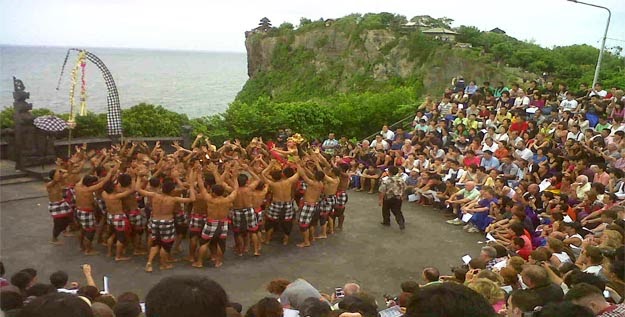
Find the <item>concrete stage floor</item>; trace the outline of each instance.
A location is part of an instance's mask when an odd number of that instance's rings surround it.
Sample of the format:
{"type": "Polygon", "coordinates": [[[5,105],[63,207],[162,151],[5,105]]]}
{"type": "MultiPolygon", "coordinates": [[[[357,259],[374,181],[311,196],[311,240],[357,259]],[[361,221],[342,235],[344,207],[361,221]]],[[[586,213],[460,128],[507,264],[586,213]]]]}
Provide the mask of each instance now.
{"type": "Polygon", "coordinates": [[[143,300],[149,289],[163,277],[176,274],[194,274],[209,277],[219,282],[226,290],[231,301],[241,303],[246,307],[269,295],[265,290],[266,283],[275,278],[294,279],[300,277],[305,278],[321,291],[329,294],[337,287],[347,282],[358,282],[363,290],[375,296],[379,304],[383,305],[382,294],[400,294],[400,282],[411,279],[421,282],[420,273],[425,266],[437,266],[442,274],[450,274],[450,266],[460,265],[463,254],[478,255],[480,246],[477,241],[484,240],[483,235],[466,233],[459,227],[448,225],[438,210],[406,202],[403,209],[407,223],[405,232],[401,232],[395,222],[390,228],[380,225],[381,214],[376,195],[351,191],[346,213],[347,217],[344,230],[324,241],[318,241],[311,248],[300,249],[295,246],[301,239],[299,233],[293,235],[290,245],[285,247],[279,242],[281,234],[276,234],[270,246],[263,246],[262,256],[256,258],[249,255],[240,258],[234,255],[229,247],[233,244],[232,236],[228,238],[228,249],[224,266],[215,270],[207,260],[208,267],[197,269],[185,262],[175,263],[175,269],[161,272],[155,261],[155,271],[150,274],[144,272],[145,257],[134,257],[131,261],[118,263],[104,255],[104,247],[96,246],[102,254],[94,256],[86,256],[79,252],[76,238],[63,238],[65,245],[55,246],[48,243],[51,234],[52,222],[47,210],[47,200],[42,182],[27,182],[0,186],[0,259],[5,263],[7,278],[21,268],[32,267],[38,271],[38,280],[47,284],[49,275],[56,270],[65,270],[70,276],[70,281],[85,283],[80,267],[84,262],[92,265],[93,275],[100,287],[104,275],[110,276],[110,287],[113,294],[129,291],[137,292],[143,300]]]}

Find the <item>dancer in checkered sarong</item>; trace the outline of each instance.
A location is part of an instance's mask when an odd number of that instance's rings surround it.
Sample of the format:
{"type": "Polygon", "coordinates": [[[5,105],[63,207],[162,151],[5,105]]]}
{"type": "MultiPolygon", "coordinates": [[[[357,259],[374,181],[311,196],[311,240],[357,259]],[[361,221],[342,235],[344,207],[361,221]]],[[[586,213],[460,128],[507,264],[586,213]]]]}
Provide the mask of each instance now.
{"type": "MultiPolygon", "coordinates": [[[[315,237],[316,238],[323,239],[327,238],[327,234],[332,234],[333,223],[330,217],[334,209],[336,202],[336,193],[340,178],[336,177],[338,168],[331,168],[329,173],[325,175],[324,181],[324,185],[323,194],[320,203],[320,207],[319,224],[321,228],[321,232],[320,235],[315,237]]],[[[316,222],[313,224],[316,225],[316,222]]]]}
{"type": "Polygon", "coordinates": [[[207,202],[203,198],[198,195],[193,203],[189,221],[189,255],[186,259],[191,262],[196,262],[196,255],[201,237],[202,231],[205,226],[207,218],[207,202]]]}
{"type": "Polygon", "coordinates": [[[53,226],[51,243],[56,244],[61,244],[58,237],[67,227],[73,220],[73,211],[70,205],[63,197],[63,191],[62,182],[65,171],[60,169],[57,169],[50,171],[49,176],[51,180],[50,182],[46,183],[46,189],[48,193],[49,203],[48,209],[53,220],[53,226]]]}
{"type": "Polygon", "coordinates": [[[130,237],[130,243],[134,249],[133,255],[144,255],[148,253],[143,246],[142,237],[147,223],[147,219],[139,207],[136,193],[133,186],[132,177],[128,174],[120,174],[118,177],[118,181],[121,191],[126,191],[131,190],[133,194],[124,196],[121,200],[123,211],[127,216],[131,226],[131,229],[129,233],[130,237]]]}
{"type": "Polygon", "coordinates": [[[273,194],[272,201],[267,211],[267,237],[264,243],[269,243],[276,228],[280,228],[284,231],[283,245],[288,245],[289,237],[292,227],[292,222],[295,212],[295,206],[292,188],[297,181],[299,177],[293,169],[289,167],[285,168],[283,171],[279,170],[276,161],[272,161],[262,173],[266,180],[273,194]]]}
{"type": "Polygon", "coordinates": [[[246,173],[241,173],[237,176],[238,192],[233,204],[230,217],[232,221],[236,244],[235,247],[236,253],[241,256],[248,251],[249,239],[251,241],[255,257],[260,255],[260,242],[258,238],[258,223],[254,209],[254,197],[253,193],[259,182],[258,176],[252,171],[249,168],[246,172],[254,178],[250,180],[246,173]]]}
{"type": "Polygon", "coordinates": [[[80,182],[77,183],[75,187],[76,195],[76,216],[78,221],[81,226],[81,234],[79,238],[82,249],[86,255],[98,254],[93,249],[92,244],[96,229],[96,221],[94,213],[95,207],[94,192],[101,189],[107,181],[109,181],[113,175],[117,174],[119,167],[119,163],[115,163],[117,164],[108,172],[106,176],[99,180],[96,176],[90,175],[85,175],[80,182]]]}
{"type": "Polygon", "coordinates": [[[343,164],[339,166],[340,171],[339,180],[339,184],[337,189],[336,198],[336,203],[334,207],[333,213],[331,216],[334,225],[338,230],[342,230],[345,217],[344,213],[346,204],[348,201],[348,196],[346,191],[349,187],[350,177],[347,173],[348,168],[349,170],[349,165],[343,164]]]}
{"type": "Polygon", "coordinates": [[[267,194],[269,189],[268,185],[261,180],[252,193],[254,209],[258,225],[259,225],[258,238],[259,242],[264,242],[265,224],[265,209],[267,202],[267,194]]]}
{"type": "MultiPolygon", "coordinates": [[[[157,254],[159,254],[160,266],[161,270],[171,269],[173,266],[169,261],[171,257],[170,252],[174,242],[175,234],[174,213],[181,203],[190,203],[196,200],[196,195],[194,186],[190,186],[188,198],[172,195],[176,187],[176,183],[170,179],[162,183],[161,192],[155,192],[143,190],[139,177],[135,183],[135,188],[142,196],[150,198],[152,206],[152,216],[148,226],[151,231],[152,244],[149,251],[148,260],[145,267],[145,272],[152,272],[153,268],[152,263],[157,254]]],[[[195,175],[191,172],[190,177],[191,181],[195,179],[195,175]]]]}
{"type": "Polygon", "coordinates": [[[192,266],[199,268],[203,267],[203,261],[209,248],[216,267],[220,267],[223,263],[224,254],[226,249],[226,242],[228,226],[228,216],[230,211],[230,207],[237,195],[238,183],[234,181],[234,187],[229,195],[224,196],[225,192],[224,186],[217,184],[212,185],[210,195],[207,191],[204,185],[204,180],[199,176],[198,183],[200,191],[200,196],[207,201],[208,210],[207,217],[207,221],[202,232],[202,245],[199,249],[198,256],[192,266]]]}
{"type": "Polygon", "coordinates": [[[304,179],[307,185],[307,189],[304,193],[303,200],[303,205],[300,211],[299,220],[299,226],[303,236],[303,242],[296,245],[299,247],[309,247],[311,244],[311,238],[312,232],[311,223],[315,214],[319,212],[318,207],[319,198],[323,189],[323,181],[325,174],[321,171],[316,171],[314,174],[314,179],[308,176],[309,171],[306,170],[304,166],[298,163],[298,175],[304,179]]]}
{"type": "Polygon", "coordinates": [[[116,244],[115,261],[125,261],[131,258],[124,255],[124,251],[127,244],[127,235],[129,235],[131,230],[130,222],[123,210],[123,199],[130,196],[135,192],[132,187],[123,192],[117,193],[115,191],[115,184],[109,180],[104,184],[103,188],[102,197],[106,205],[107,213],[107,223],[111,229],[111,234],[107,240],[108,257],[113,256],[113,244],[116,244]]]}

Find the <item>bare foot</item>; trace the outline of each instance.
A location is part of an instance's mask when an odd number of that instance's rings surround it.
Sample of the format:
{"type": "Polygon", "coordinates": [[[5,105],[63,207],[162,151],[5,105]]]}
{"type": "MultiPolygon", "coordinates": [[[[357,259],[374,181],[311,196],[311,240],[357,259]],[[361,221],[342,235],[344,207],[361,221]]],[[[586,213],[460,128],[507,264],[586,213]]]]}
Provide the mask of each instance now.
{"type": "Polygon", "coordinates": [[[262,243],[268,245],[270,241],[269,240],[266,240],[262,241],[262,243]]]}
{"type": "Polygon", "coordinates": [[[286,245],[284,246],[288,245],[289,237],[287,236],[288,237],[284,237],[283,240],[283,245],[286,245]]]}
{"type": "Polygon", "coordinates": [[[371,194],[375,193],[372,191],[367,192],[370,194],[371,194]]]}
{"type": "Polygon", "coordinates": [[[180,261],[180,259],[176,258],[168,258],[167,261],[169,263],[176,263],[180,261]]]}
{"type": "Polygon", "coordinates": [[[195,258],[194,257],[189,255],[190,256],[185,257],[183,260],[190,262],[195,262],[195,258]]]}
{"type": "Polygon", "coordinates": [[[147,263],[145,267],[145,271],[149,273],[151,273],[153,270],[152,263],[147,263]]]}
{"type": "Polygon", "coordinates": [[[99,252],[94,250],[89,250],[91,251],[85,251],[84,254],[87,255],[92,256],[90,255],[95,255],[99,254],[99,252]]]}
{"type": "Polygon", "coordinates": [[[63,243],[63,242],[57,239],[58,240],[52,240],[48,243],[55,245],[62,245],[63,243]]]}
{"type": "Polygon", "coordinates": [[[168,270],[173,268],[173,265],[169,263],[168,264],[160,265],[159,268],[161,270],[168,270]]]}
{"type": "Polygon", "coordinates": [[[245,253],[235,253],[237,256],[242,257],[244,254],[245,253]]]}
{"type": "Polygon", "coordinates": [[[107,254],[107,257],[112,257],[113,255],[113,253],[109,251],[107,254]]]}
{"type": "Polygon", "coordinates": [[[202,268],[203,266],[203,264],[202,263],[194,262],[190,265],[193,267],[198,268],[202,268]]]}
{"type": "Polygon", "coordinates": [[[327,239],[327,235],[321,235],[314,238],[318,239],[327,239]]]}
{"type": "Polygon", "coordinates": [[[261,254],[259,250],[258,252],[254,252],[254,256],[260,256],[261,254]]]}
{"type": "Polygon", "coordinates": [[[302,243],[295,245],[299,248],[309,247],[312,245],[309,243],[302,243]]]}
{"type": "Polygon", "coordinates": [[[222,266],[223,264],[223,262],[221,261],[216,261],[215,264],[215,268],[218,268],[222,266]]]}
{"type": "Polygon", "coordinates": [[[146,255],[147,253],[147,251],[143,250],[135,250],[133,253],[133,255],[137,256],[142,255],[146,255]]]}
{"type": "Polygon", "coordinates": [[[72,232],[65,231],[64,233],[63,231],[63,236],[66,237],[71,237],[76,235],[72,232]]]}
{"type": "Polygon", "coordinates": [[[117,257],[116,256],[115,261],[127,261],[131,259],[131,257],[117,257]]]}

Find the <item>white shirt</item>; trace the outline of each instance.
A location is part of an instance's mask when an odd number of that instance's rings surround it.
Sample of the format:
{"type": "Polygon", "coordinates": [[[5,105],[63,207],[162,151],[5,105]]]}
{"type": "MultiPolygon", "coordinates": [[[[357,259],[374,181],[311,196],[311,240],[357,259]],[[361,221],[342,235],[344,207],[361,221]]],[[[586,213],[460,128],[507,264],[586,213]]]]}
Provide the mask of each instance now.
{"type": "Polygon", "coordinates": [[[598,91],[593,90],[589,95],[589,97],[596,95],[600,96],[601,98],[605,98],[607,95],[607,91],[603,90],[596,92],[598,91]]]}
{"type": "Polygon", "coordinates": [[[388,130],[385,132],[381,131],[380,133],[386,141],[387,140],[394,140],[395,135],[393,131],[389,130],[388,130]]]}
{"type": "Polygon", "coordinates": [[[516,97],[514,103],[514,105],[515,107],[520,106],[528,106],[530,102],[530,101],[529,97],[525,96],[523,97],[516,97]]]}
{"type": "Polygon", "coordinates": [[[515,153],[521,158],[527,161],[529,161],[533,156],[533,152],[527,148],[523,149],[525,150],[518,150],[520,149],[515,150],[515,153]]]}
{"type": "Polygon", "coordinates": [[[583,272],[592,274],[597,275],[599,275],[602,269],[602,266],[600,265],[592,265],[594,266],[587,267],[587,268],[583,270],[583,272]]]}
{"type": "Polygon", "coordinates": [[[567,140],[570,139],[572,139],[576,141],[583,141],[585,138],[583,133],[581,132],[574,133],[572,132],[568,132],[567,136],[567,140]]]}
{"type": "Polygon", "coordinates": [[[498,144],[493,142],[494,143],[490,146],[486,145],[488,144],[483,144],[482,151],[483,152],[487,150],[489,150],[494,153],[498,148],[498,144]]]}
{"type": "Polygon", "coordinates": [[[560,107],[563,111],[567,110],[571,111],[575,111],[577,108],[578,104],[577,100],[573,100],[564,100],[560,103],[560,107]]]}
{"type": "MultiPolygon", "coordinates": [[[[382,140],[381,143],[384,150],[388,150],[389,148],[389,143],[384,140],[382,140]]],[[[375,149],[377,144],[377,140],[373,140],[370,145],[370,147],[375,149]]]]}

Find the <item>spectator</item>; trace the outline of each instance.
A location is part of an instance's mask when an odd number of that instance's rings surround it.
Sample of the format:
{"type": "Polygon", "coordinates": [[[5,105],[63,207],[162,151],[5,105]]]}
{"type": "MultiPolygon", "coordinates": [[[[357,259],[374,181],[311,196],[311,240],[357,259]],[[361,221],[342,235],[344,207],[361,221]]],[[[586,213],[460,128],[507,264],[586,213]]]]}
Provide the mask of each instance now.
{"type": "Polygon", "coordinates": [[[29,273],[22,271],[20,271],[11,276],[11,284],[19,289],[20,293],[24,296],[26,295],[26,290],[32,285],[33,281],[33,277],[29,273]]]}
{"type": "Polygon", "coordinates": [[[564,316],[587,317],[592,317],[595,315],[587,308],[582,306],[576,305],[570,302],[564,302],[562,303],[553,303],[544,307],[541,311],[540,316],[543,317],[560,317],[564,316]]]}
{"type": "Polygon", "coordinates": [[[300,305],[308,298],[313,297],[319,299],[317,300],[326,301],[321,295],[318,290],[305,280],[300,278],[288,284],[284,290],[280,295],[280,302],[284,308],[290,308],[298,310],[300,305]]]}
{"type": "Polygon", "coordinates": [[[486,299],[476,292],[465,286],[454,283],[442,283],[437,285],[433,285],[423,288],[412,297],[407,307],[405,317],[412,317],[485,317],[496,316],[496,314],[491,306],[486,299]]]}
{"type": "Polygon", "coordinates": [[[0,293],[0,307],[1,311],[5,313],[6,316],[18,316],[20,311],[23,306],[24,297],[20,293],[9,290],[2,290],[0,293]]]}
{"type": "Polygon", "coordinates": [[[228,303],[228,298],[222,287],[217,283],[212,280],[205,277],[186,275],[178,275],[164,278],[149,291],[146,297],[146,317],[173,317],[177,316],[196,317],[205,316],[209,314],[214,317],[226,317],[226,307],[228,303]]]}
{"type": "Polygon", "coordinates": [[[115,306],[114,311],[115,317],[137,317],[141,315],[141,308],[139,302],[127,301],[123,301],[119,300],[115,306]]]}
{"type": "Polygon", "coordinates": [[[434,267],[428,267],[423,270],[422,275],[422,279],[427,283],[423,285],[424,287],[429,285],[441,283],[439,279],[440,279],[440,274],[438,269],[434,267]]]}
{"type": "Polygon", "coordinates": [[[574,286],[566,295],[565,299],[577,305],[583,306],[591,310],[595,316],[603,316],[607,317],[614,316],[625,316],[625,304],[611,304],[606,301],[601,290],[589,284],[581,283],[574,286]]]}
{"type": "Polygon", "coordinates": [[[19,316],[48,317],[56,317],[60,316],[67,317],[93,317],[94,314],[90,306],[83,300],[76,296],[65,293],[53,293],[35,299],[31,301],[23,307],[19,316]]]}
{"type": "Polygon", "coordinates": [[[72,289],[66,289],[65,287],[67,284],[69,278],[66,272],[62,271],[56,271],[50,275],[50,283],[55,287],[56,287],[58,292],[63,292],[67,293],[76,294],[77,290],[74,286],[72,289]]]}
{"type": "MultiPolygon", "coordinates": [[[[326,317],[330,315],[331,309],[327,302],[320,301],[316,298],[312,297],[307,299],[301,304],[299,312],[299,316],[322,317],[326,317]]],[[[264,315],[260,314],[255,317],[282,317],[282,310],[278,310],[275,315],[264,315]]],[[[276,303],[279,305],[276,307],[280,308],[279,303],[276,303]]]]}
{"type": "Polygon", "coordinates": [[[505,292],[501,289],[497,283],[489,279],[485,278],[478,278],[469,282],[468,287],[483,296],[491,305],[494,311],[498,312],[502,310],[506,307],[505,292]]]}
{"type": "Polygon", "coordinates": [[[9,281],[5,278],[4,277],[5,273],[5,269],[4,265],[2,261],[0,261],[0,288],[6,286],[10,285],[9,281]]]}
{"type": "Polygon", "coordinates": [[[282,307],[280,303],[276,298],[265,297],[258,302],[254,305],[255,309],[255,317],[282,317],[283,313],[282,307]]]}
{"type": "Polygon", "coordinates": [[[116,316],[111,308],[107,305],[103,303],[102,303],[97,302],[92,304],[91,308],[93,312],[94,317],[116,317],[116,316]]]}
{"type": "Polygon", "coordinates": [[[522,280],[525,285],[527,285],[528,291],[535,293],[541,300],[541,307],[549,303],[557,303],[563,300],[564,294],[561,287],[551,282],[547,271],[545,268],[535,265],[527,265],[521,273],[522,280]]]}
{"type": "Polygon", "coordinates": [[[498,262],[496,258],[497,256],[497,251],[494,247],[490,246],[486,246],[481,248],[480,254],[480,258],[486,263],[486,269],[491,270],[492,270],[494,265],[498,262]]]}

